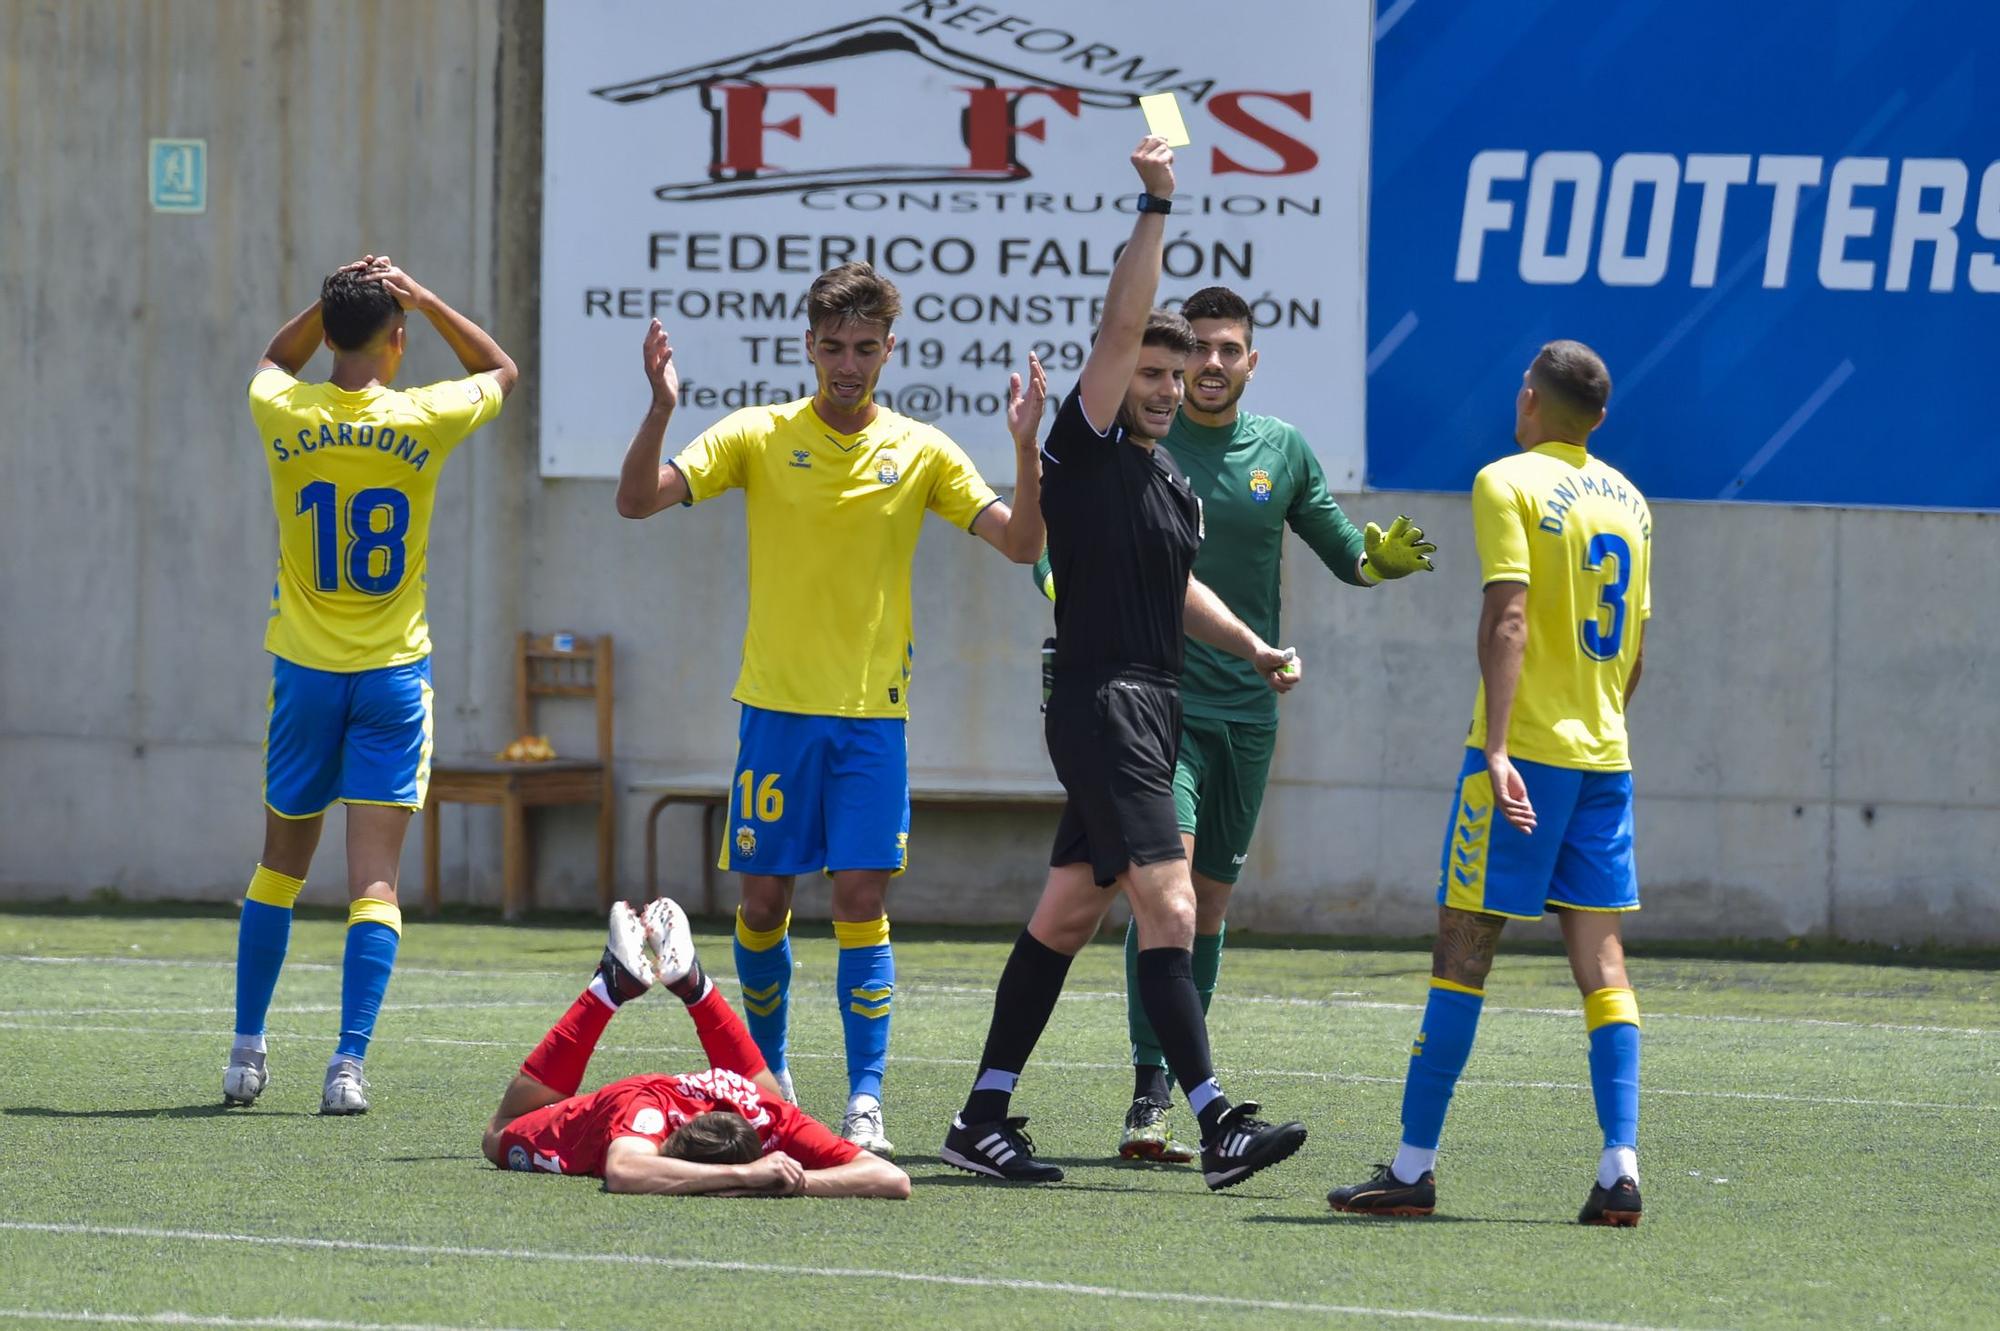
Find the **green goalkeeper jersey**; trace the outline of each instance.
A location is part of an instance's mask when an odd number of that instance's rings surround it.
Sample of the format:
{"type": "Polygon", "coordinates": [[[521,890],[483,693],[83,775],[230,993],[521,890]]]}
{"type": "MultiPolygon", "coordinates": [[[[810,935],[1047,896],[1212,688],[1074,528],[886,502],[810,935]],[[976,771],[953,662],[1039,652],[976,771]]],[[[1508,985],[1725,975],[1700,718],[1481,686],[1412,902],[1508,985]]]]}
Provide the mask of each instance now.
{"type": "MultiPolygon", "coordinates": [[[[1281,558],[1285,525],[1289,525],[1340,580],[1366,586],[1357,567],[1364,550],[1363,536],[1332,497],[1321,466],[1298,431],[1280,418],[1240,413],[1231,427],[1201,427],[1179,413],[1164,442],[1203,504],[1205,532],[1192,572],[1266,642],[1281,646],[1281,558]]],[[[1182,688],[1183,708],[1188,715],[1271,724],[1277,720],[1277,697],[1249,663],[1191,638],[1187,642],[1182,688]]]]}

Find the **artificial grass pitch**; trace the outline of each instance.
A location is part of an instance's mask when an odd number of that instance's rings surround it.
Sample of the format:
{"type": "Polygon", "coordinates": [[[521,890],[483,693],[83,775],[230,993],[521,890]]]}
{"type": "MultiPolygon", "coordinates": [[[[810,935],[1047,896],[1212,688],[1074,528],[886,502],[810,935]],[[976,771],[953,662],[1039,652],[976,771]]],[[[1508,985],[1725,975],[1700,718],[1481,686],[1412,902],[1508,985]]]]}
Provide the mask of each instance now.
{"type": "MultiPolygon", "coordinates": [[[[1641,1138],[1645,1223],[1629,1232],[1575,1226],[1598,1156],[1578,1000],[1560,957],[1502,952],[1471,1061],[1447,1122],[1435,1219],[1385,1222],[1330,1214],[1323,1195],[1387,1158],[1429,958],[1419,949],[1279,948],[1232,936],[1210,1024],[1225,1089],[1312,1129],[1300,1155],[1224,1195],[1209,1194],[1194,1167],[1131,1166],[1113,1154],[1130,1087],[1118,948],[1087,948],[1015,1100],[1042,1154],[1069,1172],[1064,1185],[1027,1189],[979,1182],[941,1165],[933,1154],[972,1074],[1007,944],[991,934],[900,936],[897,1016],[885,1097],[888,1133],[916,1184],[911,1202],[617,1198],[592,1181],[501,1173],[478,1156],[479,1131],[521,1057],[588,979],[602,942],[599,928],[411,923],[368,1065],[374,1112],[355,1119],[314,1115],[337,1021],[341,925],[302,915],[270,1019],[271,1086],[255,1109],[223,1111],[218,1089],[232,1022],[233,916],[105,913],[0,912],[0,1327],[173,1324],[350,1328],[708,1326],[741,1318],[776,1326],[1452,1326],[1693,1328],[2000,1324],[1991,1273],[2000,1250],[2000,1006],[1990,957],[1937,967],[1636,952],[1631,966],[1645,1019],[1641,1138]]],[[[829,930],[804,923],[794,932],[793,1065],[804,1107],[837,1124],[845,1089],[829,930]]],[[[680,1005],[650,994],[615,1017],[585,1082],[703,1066],[680,1005]]],[[[726,937],[699,930],[703,955],[736,1002],[726,937]]]]}

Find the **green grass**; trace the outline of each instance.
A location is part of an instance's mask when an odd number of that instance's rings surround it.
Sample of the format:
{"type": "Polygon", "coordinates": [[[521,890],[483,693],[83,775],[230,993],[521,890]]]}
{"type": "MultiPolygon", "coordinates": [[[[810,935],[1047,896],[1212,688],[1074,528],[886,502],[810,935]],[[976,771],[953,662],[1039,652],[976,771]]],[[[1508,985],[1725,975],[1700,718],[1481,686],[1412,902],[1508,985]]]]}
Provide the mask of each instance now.
{"type": "MultiPolygon", "coordinates": [[[[1030,1191],[973,1182],[930,1156],[972,1073],[1007,943],[1001,934],[903,930],[888,1126],[916,1183],[910,1203],[630,1198],[606,1195],[591,1181],[503,1174],[479,1159],[477,1138],[501,1085],[590,974],[599,931],[570,922],[515,929],[477,921],[411,926],[369,1066],[375,1112],[343,1121],[312,1115],[337,1016],[341,927],[328,916],[302,915],[271,1021],[273,1085],[255,1110],[223,1113],[215,1103],[231,1019],[234,924],[228,913],[118,907],[110,913],[21,909],[0,917],[0,1331],[72,1316],[234,1318],[209,1324],[554,1328],[728,1324],[894,1327],[1607,1325],[1666,1328],[2000,1325],[1991,1280],[2000,1243],[2000,1006],[1991,957],[1903,958],[1747,949],[1716,957],[1663,948],[1632,963],[1647,1019],[1642,1107],[1645,1224],[1632,1232],[1574,1226],[1598,1154],[1576,997],[1559,955],[1503,951],[1476,1049],[1447,1126],[1438,1218],[1388,1223],[1330,1215],[1324,1192],[1361,1177],[1393,1147],[1403,1067],[1428,964],[1422,947],[1232,946],[1210,1024],[1226,1087],[1312,1128],[1301,1155],[1225,1195],[1208,1195],[1195,1170],[1128,1167],[1108,1158],[1128,1092],[1119,951],[1087,949],[1020,1090],[1040,1151],[1070,1171],[1065,1185],[1030,1191]]],[[[800,928],[793,1016],[794,1071],[807,1109],[837,1118],[845,1086],[825,927],[800,928]]],[[[612,1022],[588,1082],[701,1065],[679,1005],[650,997],[612,1022]]],[[[699,938],[716,971],[731,969],[725,940],[711,928],[699,938]]]]}

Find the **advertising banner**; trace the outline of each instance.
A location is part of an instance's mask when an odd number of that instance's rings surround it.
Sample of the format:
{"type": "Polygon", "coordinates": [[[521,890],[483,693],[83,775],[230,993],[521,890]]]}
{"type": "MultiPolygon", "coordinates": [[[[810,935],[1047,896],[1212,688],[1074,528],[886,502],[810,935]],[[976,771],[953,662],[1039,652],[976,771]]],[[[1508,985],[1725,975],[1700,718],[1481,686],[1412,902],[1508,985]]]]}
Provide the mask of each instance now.
{"type": "Polygon", "coordinates": [[[1179,150],[1161,296],[1170,305],[1207,284],[1229,285],[1252,303],[1263,358],[1253,409],[1290,418],[1306,432],[1335,486],[1359,485],[1362,472],[1362,289],[1369,11],[1364,4],[1217,6],[1182,0],[1127,6],[972,4],[951,0],[765,0],[737,6],[634,0],[566,0],[546,6],[540,466],[545,476],[614,476],[646,400],[638,348],[650,318],[667,326],[684,386],[669,450],[735,408],[810,395],[815,373],[805,357],[804,292],[818,272],[848,260],[868,260],[899,285],[904,311],[879,396],[892,409],[940,425],[1001,485],[1013,475],[1003,408],[1008,377],[1034,352],[1048,367],[1052,393],[1068,392],[1084,359],[1115,255],[1130,232],[1139,184],[1127,156],[1147,129],[1139,98],[1173,92],[1193,143],[1179,150]]]}
{"type": "Polygon", "coordinates": [[[1879,0],[1621,0],[1480,0],[1385,3],[1376,40],[1368,319],[1369,481],[1375,487],[1466,490],[1479,466],[1510,445],[1513,395],[1537,346],[1554,337],[1578,338],[1604,353],[1615,383],[1609,418],[1594,446],[1654,498],[2000,508],[2000,324],[2000,5],[1879,0]]]}

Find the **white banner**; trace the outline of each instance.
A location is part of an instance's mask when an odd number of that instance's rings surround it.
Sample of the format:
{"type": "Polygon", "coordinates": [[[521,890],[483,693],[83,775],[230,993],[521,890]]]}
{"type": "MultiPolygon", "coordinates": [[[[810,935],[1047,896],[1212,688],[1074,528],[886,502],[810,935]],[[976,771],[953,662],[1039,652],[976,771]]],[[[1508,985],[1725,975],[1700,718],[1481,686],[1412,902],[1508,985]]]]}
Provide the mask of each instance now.
{"type": "Polygon", "coordinates": [[[541,464],[544,476],[614,476],[646,400],[638,344],[655,316],[670,332],[684,387],[667,443],[670,452],[735,407],[811,395],[815,376],[805,357],[804,292],[818,272],[847,260],[868,260],[900,286],[904,311],[878,397],[887,407],[944,427],[997,485],[1012,483],[1003,407],[1007,378],[1034,351],[1049,368],[1053,394],[1068,392],[1084,359],[1115,254],[1129,234],[1139,183],[1126,158],[1145,130],[1139,96],[1176,92],[1193,142],[1179,151],[1160,298],[1168,305],[1211,283],[1232,287],[1252,303],[1262,364],[1244,406],[1291,420],[1306,433],[1336,488],[1359,488],[1363,473],[1363,302],[1370,19],[1366,0],[1218,7],[1210,0],[1150,0],[1142,5],[967,4],[957,0],[765,0],[727,5],[631,0],[565,0],[546,6],[541,464]]]}

